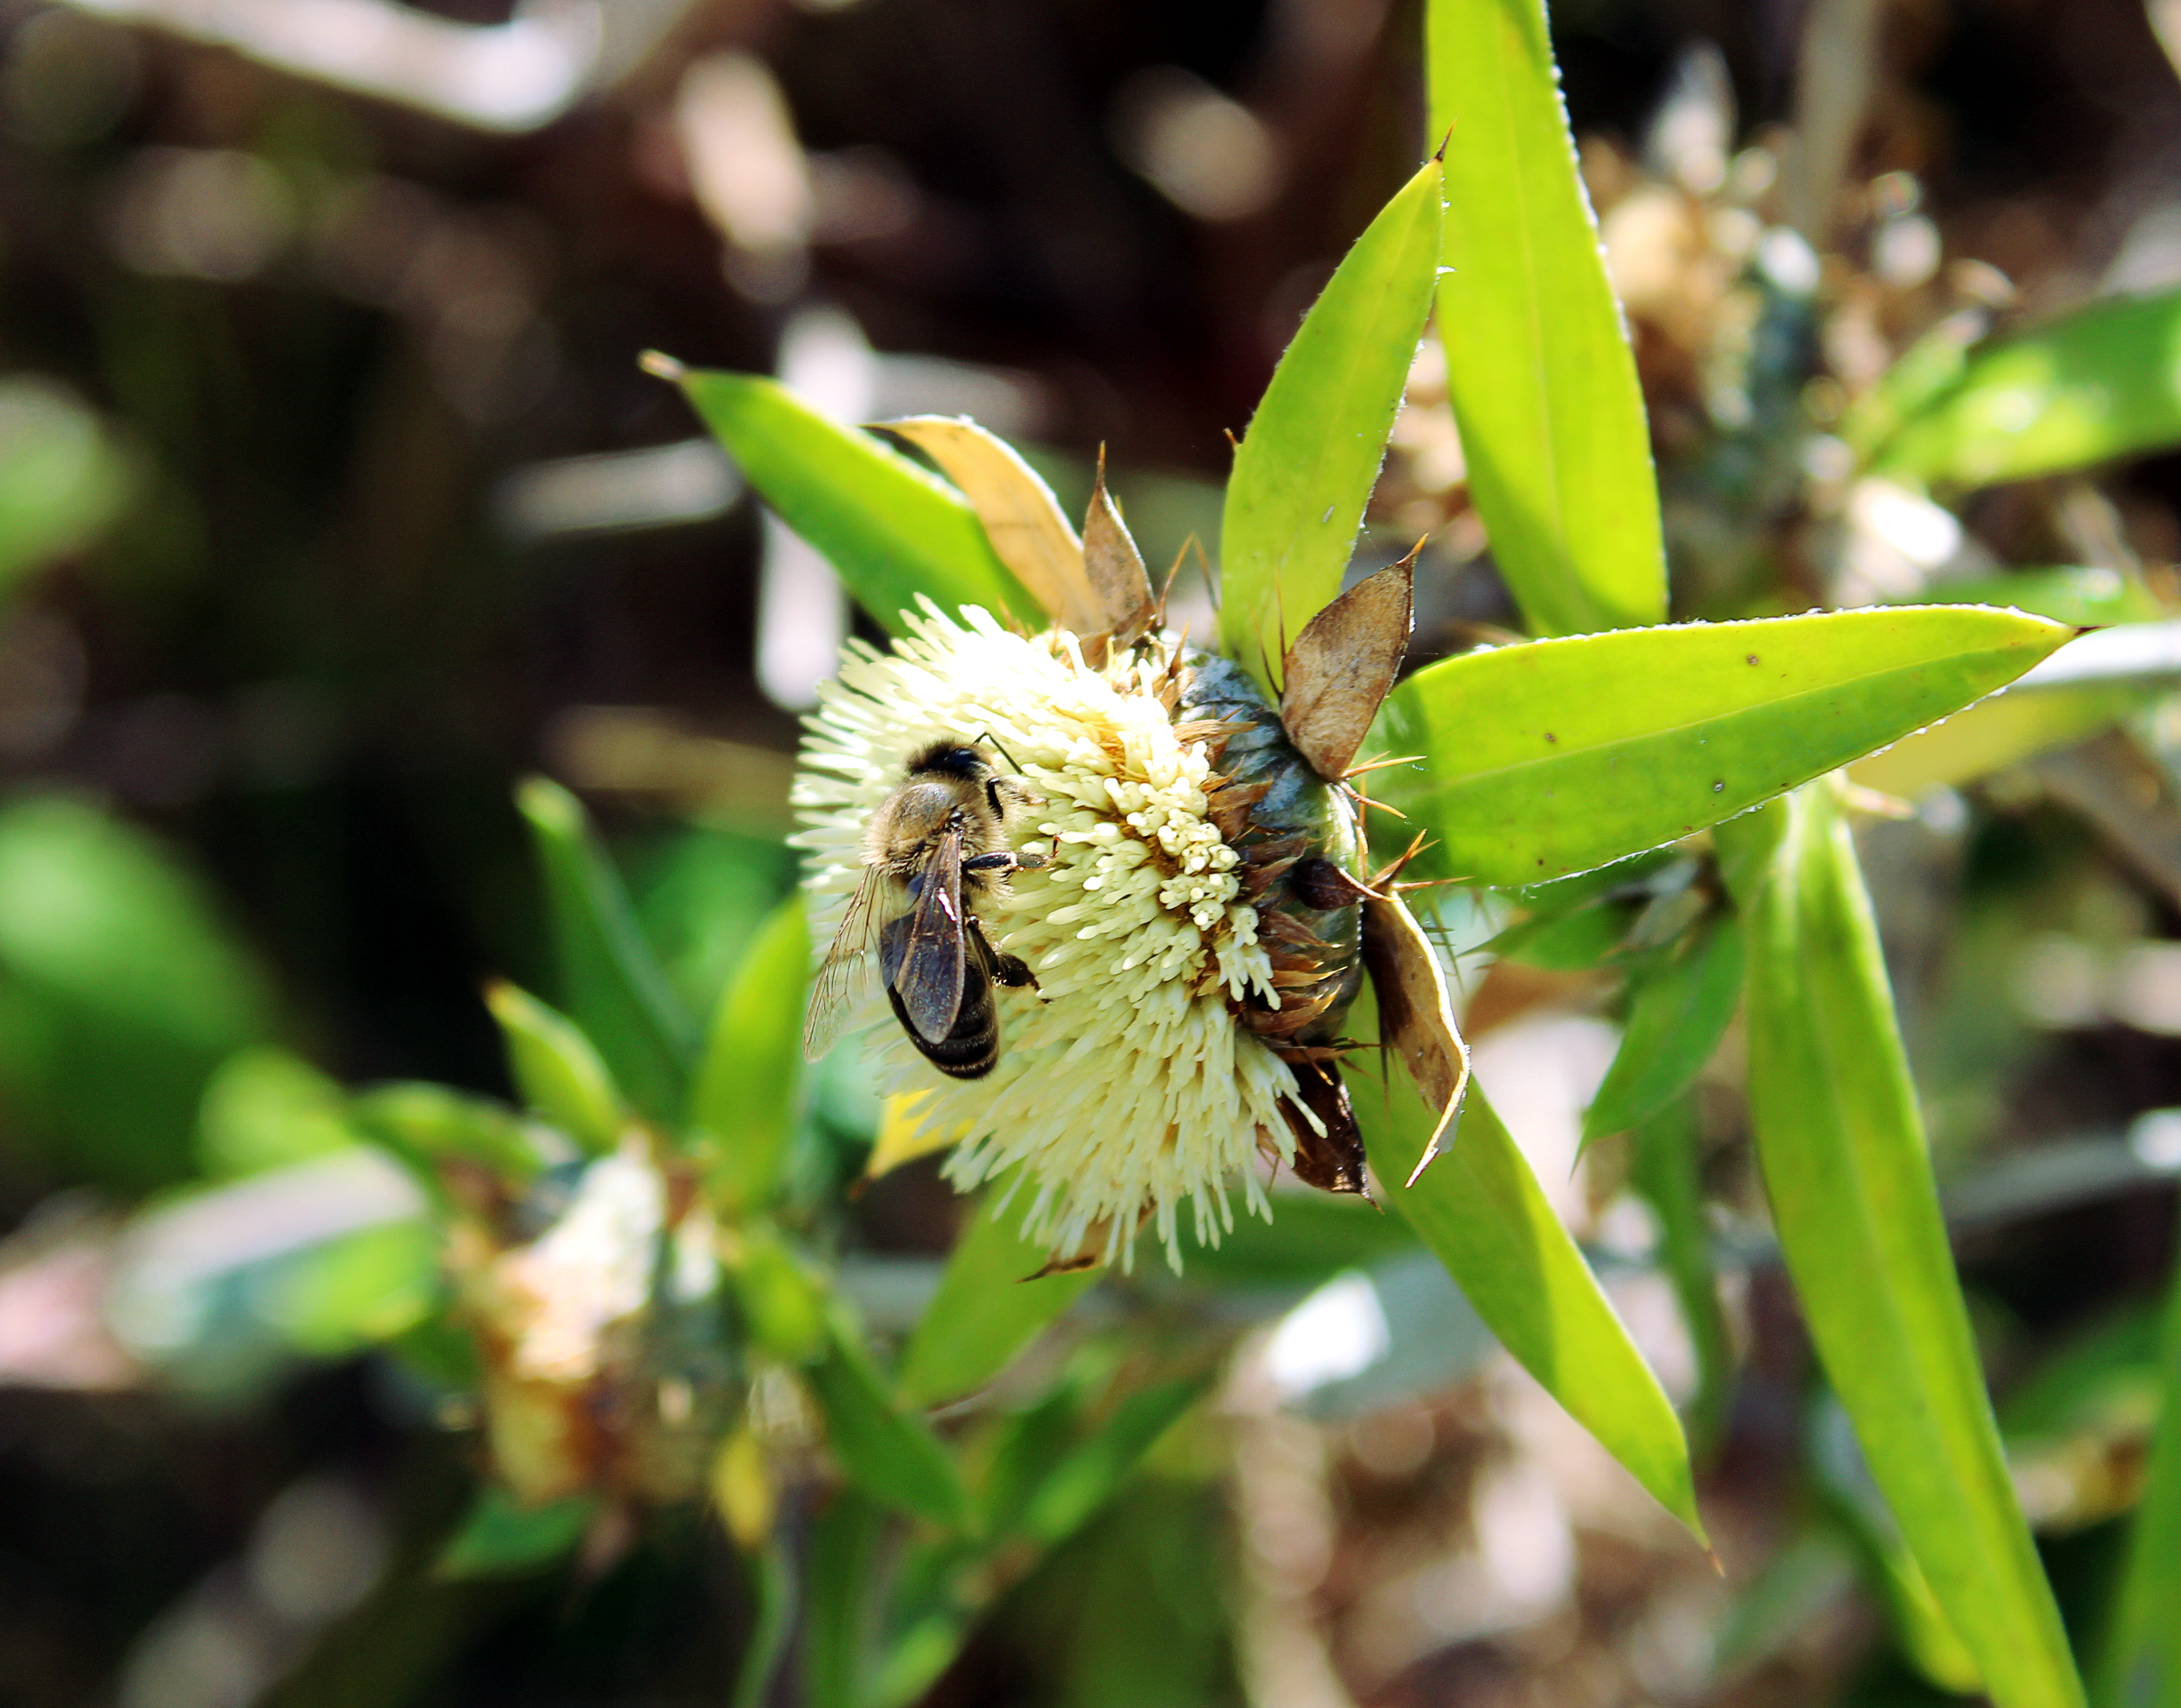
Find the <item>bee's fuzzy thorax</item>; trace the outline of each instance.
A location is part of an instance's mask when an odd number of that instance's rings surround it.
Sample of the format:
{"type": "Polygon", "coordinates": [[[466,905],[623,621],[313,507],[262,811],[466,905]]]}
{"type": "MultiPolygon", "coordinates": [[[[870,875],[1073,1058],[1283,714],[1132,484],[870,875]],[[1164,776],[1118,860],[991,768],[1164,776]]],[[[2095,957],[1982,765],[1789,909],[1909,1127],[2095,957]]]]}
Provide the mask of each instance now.
{"type": "Polygon", "coordinates": [[[1013,1171],[1029,1234],[1063,1252],[1102,1243],[1102,1257],[1127,1261],[1129,1237],[1147,1210],[1177,1264],[1178,1212],[1186,1199],[1198,1241],[1213,1243],[1234,1222],[1228,1188],[1239,1179],[1248,1207],[1265,1212],[1264,1185],[1248,1165],[1261,1149],[1287,1156],[1294,1145],[1283,1103],[1299,1108],[1294,1072],[1276,1051],[1306,1025],[1313,1036],[1353,992],[1353,919],[1344,950],[1337,917],[1294,913],[1284,880],[1312,839],[1281,834],[1324,789],[1283,762],[1278,726],[1229,666],[1158,636],[1090,666],[1073,635],[1019,636],[974,608],[958,622],[928,607],[887,653],[853,642],[810,719],[795,788],[815,930],[825,942],[860,874],[867,824],[908,769],[983,736],[1004,750],[1039,803],[1010,815],[1013,846],[1047,861],[981,904],[995,945],[1027,961],[1041,989],[1002,994],[1002,1051],[989,1077],[968,1083],[944,1080],[890,1027],[878,1053],[886,1091],[929,1090],[919,1111],[928,1129],[963,1136],[947,1167],[963,1187],[1013,1171]],[[1305,980],[1295,970],[1313,956],[1339,971],[1305,980]],[[1288,996],[1306,983],[1311,1013],[1288,996]]]}

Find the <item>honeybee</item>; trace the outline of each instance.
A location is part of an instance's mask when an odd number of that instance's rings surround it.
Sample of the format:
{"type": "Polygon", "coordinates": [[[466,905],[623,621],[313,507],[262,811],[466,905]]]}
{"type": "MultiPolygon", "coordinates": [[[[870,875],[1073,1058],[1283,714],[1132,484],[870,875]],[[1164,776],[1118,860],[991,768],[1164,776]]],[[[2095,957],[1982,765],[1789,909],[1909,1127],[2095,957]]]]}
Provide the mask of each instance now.
{"type": "Polygon", "coordinates": [[[901,782],[873,814],[864,835],[864,873],[814,983],[803,1040],[805,1059],[814,1062],[831,1048],[861,994],[875,950],[893,1012],[916,1047],[943,1072],[965,1080],[986,1075],[997,1060],[999,1028],[991,986],[1035,986],[1026,963],[991,945],[972,903],[1012,872],[1042,867],[1042,857],[1013,851],[1006,835],[1013,814],[1040,801],[1019,780],[1002,774],[980,747],[946,739],[912,754],[901,782]]]}

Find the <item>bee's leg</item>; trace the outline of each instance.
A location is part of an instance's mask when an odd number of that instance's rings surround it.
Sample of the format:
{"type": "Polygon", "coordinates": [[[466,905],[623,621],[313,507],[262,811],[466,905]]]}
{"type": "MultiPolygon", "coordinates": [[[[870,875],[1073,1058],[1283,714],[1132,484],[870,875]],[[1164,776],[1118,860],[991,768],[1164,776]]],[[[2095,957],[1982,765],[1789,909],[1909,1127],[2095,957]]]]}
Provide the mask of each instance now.
{"type": "Polygon", "coordinates": [[[1044,857],[1033,853],[1022,853],[1009,850],[1000,850],[965,859],[962,863],[962,870],[967,873],[1009,873],[1019,870],[1040,869],[1047,863],[1044,857]]]}
{"type": "Polygon", "coordinates": [[[1034,974],[1027,964],[1019,957],[993,949],[986,937],[981,922],[974,912],[965,912],[965,921],[975,938],[984,964],[994,983],[1009,988],[1039,988],[1034,974]]]}

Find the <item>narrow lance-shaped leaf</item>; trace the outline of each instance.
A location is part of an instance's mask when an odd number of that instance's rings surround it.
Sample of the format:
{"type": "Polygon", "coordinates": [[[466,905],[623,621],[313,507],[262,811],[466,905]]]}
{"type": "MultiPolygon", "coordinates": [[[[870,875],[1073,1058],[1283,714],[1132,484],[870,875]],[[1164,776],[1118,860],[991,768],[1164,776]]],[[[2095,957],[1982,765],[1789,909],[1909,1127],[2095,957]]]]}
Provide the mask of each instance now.
{"type": "Polygon", "coordinates": [[[1635,1127],[1671,1104],[1692,1084],[1718,1045],[1741,998],[1743,967],[1742,928],[1732,914],[1720,914],[1700,926],[1655,964],[1642,966],[1632,975],[1628,1015],[1621,1046],[1583,1120],[1583,1143],[1635,1127]]]}
{"type": "Polygon", "coordinates": [[[2079,686],[2010,691],[1991,697],[1849,767],[1850,780],[1860,786],[1912,801],[1935,787],[1960,785],[2039,755],[2073,745],[2112,725],[2149,697],[2145,688],[2131,684],[2093,684],[2079,686]]]}
{"type": "Polygon", "coordinates": [[[1338,592],[1403,395],[1408,371],[1428,313],[1438,260],[1443,190],[1441,164],[1433,159],[1411,177],[1350,248],[1282,358],[1237,452],[1225,499],[1221,537],[1221,646],[1276,697],[1287,645],[1338,592]]]}
{"type": "Polygon", "coordinates": [[[1662,535],[1643,404],[1620,310],[1605,275],[1597,228],[1579,174],[1540,0],[1429,0],[1426,30],[1432,129],[1449,137],[1445,159],[1447,203],[1438,320],[1471,492],[1492,539],[1494,559],[1535,632],[1560,635],[1663,620],[1667,608],[1662,535]]]}
{"type": "Polygon", "coordinates": [[[620,1088],[638,1111],[665,1126],[680,1117],[690,1052],[690,1027],[659,963],[640,934],[625,888],[596,840],[581,804],[567,791],[546,780],[534,777],[523,785],[517,801],[531,828],[543,870],[559,966],[561,1002],[604,1058],[620,1088]]]}
{"type": "Polygon", "coordinates": [[[595,1154],[612,1149],[618,1139],[623,1120],[620,1098],[605,1065],[588,1039],[564,1017],[506,981],[496,981],[487,989],[487,1002],[505,1039],[511,1072],[525,1103],[538,1116],[595,1154]]]}
{"type": "Polygon", "coordinates": [[[900,1380],[904,1397],[913,1404],[929,1406],[958,1397],[997,1375],[1098,1278],[1096,1270],[1041,1275],[1049,1254],[1042,1245],[1024,1240],[1019,1233],[1020,1202],[1001,1208],[1005,1183],[986,1190],[956,1243],[939,1287],[903,1353],[900,1380]]]}
{"type": "MultiPolygon", "coordinates": [[[[1384,1196],[1413,1224],[1504,1347],[1676,1518],[1702,1537],[1686,1441],[1675,1410],[1546,1198],[1527,1160],[1486,1099],[1472,1087],[1460,1127],[1446,1152],[1409,1187],[1388,1185],[1384,1196]]],[[[1375,1175],[1385,1183],[1409,1179],[1422,1158],[1438,1117],[1397,1074],[1386,1092],[1361,1085],[1355,1101],[1375,1175]]]]}
{"type": "Polygon", "coordinates": [[[829,559],[859,603],[892,634],[905,633],[903,617],[922,593],[950,614],[968,604],[1041,624],[1045,613],[1002,564],[970,505],[956,491],[866,432],[829,421],[773,381],[754,375],[685,370],[663,358],[652,361],[653,371],[677,381],[709,428],[730,452],[754,488],[787,524],[829,559]]]}
{"type": "Polygon", "coordinates": [[[1994,343],[1972,355],[1958,379],[1907,416],[1872,457],[1877,472],[1935,484],[1973,485],[2035,477],[2085,468],[2133,454],[2181,442],[2181,289],[2097,303],[2036,329],[1994,343]]]}
{"type": "Polygon", "coordinates": [[[692,1090],[688,1123],[693,1136],[710,1157],[709,1183],[716,1202],[737,1215],[764,1204],[776,1182],[793,1131],[803,1066],[799,1044],[810,958],[809,928],[803,902],[798,895],[781,905],[761,928],[721,999],[692,1090]]]}
{"type": "Polygon", "coordinates": [[[949,1526],[966,1524],[970,1514],[969,1500],[952,1458],[921,1419],[910,1413],[893,1397],[864,1347],[859,1330],[837,1314],[831,1324],[831,1350],[808,1374],[825,1417],[829,1442],[845,1472],[871,1497],[897,1510],[949,1526]]]}
{"type": "Polygon", "coordinates": [[[2129,1536],[2127,1560],[2098,1672],[2097,1708],[2181,1708],[2181,1272],[2176,1272],[2164,1325],[2161,1402],[2144,1490],[2129,1536]]]}
{"type": "Polygon", "coordinates": [[[2073,636],[2073,630],[2033,617],[1976,606],[1864,609],[1715,625],[1694,624],[1540,642],[1462,654],[1421,670],[1394,691],[1372,739],[1387,753],[1427,757],[1375,773],[1375,792],[1440,840],[1434,856],[1447,873],[1500,886],[1533,883],[1594,867],[1703,829],[1957,710],[2007,683],[2073,636]]]}
{"type": "Polygon", "coordinates": [[[2012,1486],[1952,1261],[1869,904],[1830,783],[1818,783],[1790,797],[1784,833],[1749,921],[1749,1095],[1759,1155],[1778,1236],[1822,1363],[1853,1424],[1872,1474],[1942,1612],[1973,1657],[1999,1708],[2076,1708],[2083,1698],[2055,1606],[2012,1486]]]}

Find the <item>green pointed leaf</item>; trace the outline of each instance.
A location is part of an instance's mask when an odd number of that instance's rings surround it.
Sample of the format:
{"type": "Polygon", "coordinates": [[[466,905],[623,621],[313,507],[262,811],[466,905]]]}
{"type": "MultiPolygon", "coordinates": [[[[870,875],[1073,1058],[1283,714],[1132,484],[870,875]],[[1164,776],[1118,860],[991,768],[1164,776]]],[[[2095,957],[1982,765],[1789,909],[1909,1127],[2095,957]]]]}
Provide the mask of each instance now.
{"type": "Polygon", "coordinates": [[[625,1123],[621,1099],[605,1065],[587,1037],[564,1016],[504,980],[488,987],[487,1002],[504,1034],[511,1074],[525,1105],[538,1116],[595,1154],[613,1149],[625,1123]]]}
{"type": "Polygon", "coordinates": [[[1913,410],[1876,450],[1871,462],[1878,473],[1938,485],[1971,486],[2068,472],[2181,442],[2181,289],[2096,303],[2031,331],[1991,344],[1970,355],[1958,378],[1913,410]]]}
{"type": "Polygon", "coordinates": [[[489,1484],[480,1488],[472,1507],[435,1562],[433,1575],[445,1580],[518,1576],[549,1568],[577,1545],[599,1507],[596,1498],[588,1496],[573,1496],[533,1507],[523,1507],[499,1485],[489,1484]]]}
{"type": "Polygon", "coordinates": [[[900,1379],[903,1393],[914,1405],[930,1406],[961,1397],[993,1378],[1096,1281],[1099,1272],[1090,1270],[1033,1279],[1050,1256],[1045,1246],[1024,1240],[1019,1234],[1020,1200],[1000,1209],[1007,1182],[987,1188],[958,1238],[936,1292],[903,1353],[900,1379]]]}
{"type": "Polygon", "coordinates": [[[870,1496],[897,1510],[955,1529],[969,1523],[970,1505],[953,1461],[925,1423],[895,1400],[866,1349],[859,1330],[837,1314],[831,1323],[831,1346],[828,1355],[809,1371],[810,1384],[825,1415],[829,1441],[845,1473],[870,1496]]]}
{"type": "Polygon", "coordinates": [[[1792,796],[1772,871],[1749,917],[1749,1094],[1760,1161],[1782,1250],[1825,1369],[1852,1419],[1872,1474],[1945,1617],[1974,1659],[1998,1708],[2074,1708],[2083,1699],[2056,1609],[2012,1486],[1958,1285],[1868,897],[1830,782],[1792,796]]]}
{"type": "Polygon", "coordinates": [[[1492,885],[1522,884],[1586,869],[1700,830],[1944,717],[2008,682],[2073,636],[2071,629],[2022,614],[1974,606],[1859,609],[1735,623],[1683,625],[1547,641],[1470,653],[1427,667],[1396,688],[1372,739],[1379,752],[1428,757],[1377,772],[1374,792],[1437,837],[1443,870],[1492,885]]]}
{"type": "Polygon", "coordinates": [[[734,458],[752,486],[791,527],[830,560],[859,603],[891,634],[906,632],[903,617],[921,593],[951,614],[964,605],[977,605],[1002,618],[1011,612],[1037,628],[1051,620],[1000,561],[970,506],[957,491],[870,433],[827,420],[771,379],[724,372],[681,371],[675,376],[705,424],[734,458]]]}
{"type": "Polygon", "coordinates": [[[1628,1013],[1621,1046],[1584,1118],[1583,1143],[1639,1126],[1674,1101],[1690,1086],[1717,1047],[1741,998],[1743,964],[1742,927],[1731,913],[1714,916],[1658,962],[1643,965],[1632,973],[1628,1013]]]}
{"type": "Polygon", "coordinates": [[[798,895],[781,905],[761,927],[719,1003],[692,1093],[688,1124],[693,1135],[710,1157],[707,1182],[715,1202],[737,1216],[765,1203],[776,1184],[795,1127],[802,1078],[800,1028],[810,962],[810,941],[804,906],[798,895]]]}
{"type": "Polygon", "coordinates": [[[1597,227],[1580,176],[1540,0],[1428,0],[1426,30],[1432,132],[1445,135],[1446,216],[1437,317],[1473,498],[1489,532],[1494,561],[1534,632],[1566,635],[1664,620],[1667,591],[1659,506],[1643,405],[1621,311],[1605,274],[1597,227]]]}
{"type": "MultiPolygon", "coordinates": [[[[1504,1347],[1671,1512],[1702,1538],[1686,1439],[1675,1410],[1543,1193],[1527,1161],[1474,1083],[1451,1142],[1412,1187],[1404,1187],[1437,1122],[1407,1078],[1395,1074],[1384,1092],[1361,1087],[1354,1101],[1372,1171],[1388,1203],[1411,1222],[1504,1347]]],[[[1350,1025],[1360,1036],[1372,1036],[1367,997],[1350,1025]]]]}
{"type": "Polygon", "coordinates": [[[2080,627],[2098,627],[2160,620],[2165,613],[2139,577],[2102,567],[2062,566],[2041,569],[2027,569],[1938,582],[1902,603],[1981,604],[2014,609],[2080,627]]]}
{"type": "Polygon", "coordinates": [[[1711,1257],[1711,1232],[1703,1210],[1698,1135],[1692,1100],[1684,1094],[1648,1117],[1632,1132],[1631,1183],[1653,1210],[1659,1226],[1659,1260],[1670,1280],[1697,1356],[1699,1388],[1685,1408],[1694,1446],[1700,1454],[1719,1441],[1725,1426],[1733,1381],[1732,1351],[1711,1257]]]}
{"type": "Polygon", "coordinates": [[[664,1126],[681,1116],[691,1050],[689,1023],[639,930],[623,883],[599,845],[583,807],[567,791],[545,779],[533,778],[522,784],[517,802],[531,828],[543,873],[557,955],[560,1003],[603,1057],[621,1089],[638,1113],[664,1126]]]}
{"type": "Polygon", "coordinates": [[[2181,1708],[2181,1273],[2177,1273],[2166,1312],[2162,1357],[2162,1397],[2143,1496],[2131,1525],[2125,1567],[2098,1671],[2098,1708],[2181,1708]]]}
{"type": "Polygon", "coordinates": [[[1391,200],[1350,248],[1283,356],[1237,451],[1226,493],[1222,532],[1220,634],[1223,647],[1277,697],[1286,647],[1339,591],[1383,455],[1430,306],[1438,262],[1443,189],[1440,163],[1428,161],[1391,200]]]}
{"type": "Polygon", "coordinates": [[[2131,683],[2094,683],[2049,688],[2024,688],[1996,694],[1849,766],[1849,777],[1855,784],[1912,802],[1932,788],[1965,784],[2038,755],[2073,745],[2114,724],[2148,698],[2145,686],[2131,683]]]}

